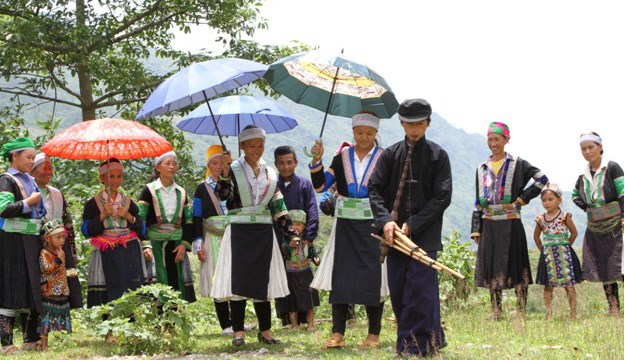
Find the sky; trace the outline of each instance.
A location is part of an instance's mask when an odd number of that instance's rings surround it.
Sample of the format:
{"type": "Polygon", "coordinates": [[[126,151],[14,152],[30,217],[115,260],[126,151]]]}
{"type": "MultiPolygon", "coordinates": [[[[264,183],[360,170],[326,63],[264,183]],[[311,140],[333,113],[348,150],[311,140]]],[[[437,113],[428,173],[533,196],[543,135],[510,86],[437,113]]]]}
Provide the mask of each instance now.
{"type": "MultiPolygon", "coordinates": [[[[511,138],[506,150],[531,162],[564,188],[572,188],[577,177],[587,164],[581,155],[578,140],[581,132],[596,131],[602,136],[606,158],[625,166],[625,140],[622,129],[625,118],[625,21],[625,1],[534,0],[518,1],[485,0],[457,1],[453,0],[419,1],[318,0],[314,1],[282,0],[265,0],[261,15],[268,20],[269,30],[256,32],[253,39],[262,44],[283,44],[296,40],[337,54],[344,48],[344,57],[369,66],[385,78],[400,102],[408,98],[425,98],[431,103],[433,110],[455,126],[472,133],[485,134],[490,121],[502,121],[510,126],[511,138]]],[[[173,46],[190,51],[210,47],[213,36],[201,29],[194,29],[191,35],[178,35],[173,46]]]]}

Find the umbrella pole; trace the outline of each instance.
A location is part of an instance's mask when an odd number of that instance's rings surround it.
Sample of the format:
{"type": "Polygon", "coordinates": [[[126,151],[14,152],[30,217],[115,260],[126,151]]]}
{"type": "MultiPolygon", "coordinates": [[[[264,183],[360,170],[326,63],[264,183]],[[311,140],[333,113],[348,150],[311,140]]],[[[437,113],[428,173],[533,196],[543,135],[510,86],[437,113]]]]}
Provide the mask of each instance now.
{"type": "Polygon", "coordinates": [[[341,67],[337,65],[337,69],[334,77],[333,80],[332,88],[331,89],[329,98],[322,125],[321,131],[319,137],[319,139],[321,139],[323,134],[328,114],[331,108],[333,97],[334,92],[339,72],[341,67]]]}
{"type": "MultiPolygon", "coordinates": [[[[318,140],[322,142],[322,137],[324,130],[329,111],[330,111],[332,103],[334,91],[336,84],[339,72],[341,67],[337,66],[337,71],[336,69],[335,75],[333,79],[333,82],[325,113],[320,134],[318,140]]],[[[305,146],[303,151],[306,156],[310,157],[314,157],[315,153],[310,153],[305,146]]]]}
{"type": "Polygon", "coordinates": [[[109,150],[110,150],[109,140],[106,141],[107,145],[107,160],[106,158],[107,164],[107,189],[108,187],[107,192],[109,196],[109,201],[110,199],[110,174],[109,170],[110,164],[110,154],[109,150]]]}
{"type": "Polygon", "coordinates": [[[224,151],[227,151],[226,147],[224,143],[218,127],[210,104],[205,92],[203,90],[202,92],[210,113],[211,114],[211,118],[215,127],[215,129],[217,133],[222,147],[224,151]]]}

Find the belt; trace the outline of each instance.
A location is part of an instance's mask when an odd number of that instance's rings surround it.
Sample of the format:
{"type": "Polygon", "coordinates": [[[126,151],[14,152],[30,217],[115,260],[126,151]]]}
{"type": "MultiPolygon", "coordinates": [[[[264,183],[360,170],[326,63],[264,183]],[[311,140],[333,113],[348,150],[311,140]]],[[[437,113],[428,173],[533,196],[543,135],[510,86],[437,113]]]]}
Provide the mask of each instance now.
{"type": "Polygon", "coordinates": [[[483,215],[483,219],[492,220],[505,220],[520,219],[521,217],[520,207],[512,204],[495,204],[493,205],[488,205],[484,210],[483,215]]]}
{"type": "Polygon", "coordinates": [[[227,224],[227,218],[226,214],[221,216],[212,216],[207,218],[204,223],[206,227],[210,230],[224,230],[227,224]]]}
{"type": "Polygon", "coordinates": [[[273,224],[273,218],[269,210],[266,206],[251,206],[230,210],[227,216],[227,225],[232,224],[273,224]]]}
{"type": "Polygon", "coordinates": [[[542,242],[543,246],[560,245],[568,245],[569,243],[569,234],[567,231],[566,233],[556,234],[543,234],[543,240],[542,242]]]}
{"type": "Polygon", "coordinates": [[[0,218],[0,229],[4,230],[5,232],[18,233],[29,235],[40,235],[41,230],[42,226],[42,219],[9,218],[0,218]]]}
{"type": "Polygon", "coordinates": [[[600,207],[594,208],[588,208],[587,215],[588,221],[594,222],[598,222],[613,218],[621,214],[620,206],[618,202],[612,202],[607,204],[600,207]]]}
{"type": "Polygon", "coordinates": [[[364,220],[373,219],[373,215],[368,198],[351,198],[340,196],[336,199],[335,213],[335,217],[342,218],[358,220],[364,220]]]}

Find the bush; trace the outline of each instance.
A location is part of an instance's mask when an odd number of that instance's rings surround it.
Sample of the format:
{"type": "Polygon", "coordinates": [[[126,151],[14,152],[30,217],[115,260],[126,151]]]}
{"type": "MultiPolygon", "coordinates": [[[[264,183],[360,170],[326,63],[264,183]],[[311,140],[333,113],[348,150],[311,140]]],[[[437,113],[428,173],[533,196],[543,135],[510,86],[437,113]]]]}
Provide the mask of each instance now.
{"type": "Polygon", "coordinates": [[[109,333],[116,337],[119,348],[122,352],[132,354],[151,354],[167,352],[181,353],[192,347],[192,341],[193,320],[187,310],[187,302],[179,297],[179,293],[167,285],[159,284],[153,284],[125,293],[121,298],[91,309],[90,318],[92,324],[96,324],[94,328],[96,335],[104,337],[109,333]]]}
{"type": "Polygon", "coordinates": [[[454,230],[452,235],[445,238],[443,242],[444,251],[439,253],[438,260],[441,263],[465,276],[463,280],[443,272],[439,272],[439,287],[441,304],[443,307],[453,305],[457,305],[463,303],[474,290],[474,285],[473,281],[475,262],[475,252],[470,249],[471,242],[460,242],[461,235],[454,230]]]}

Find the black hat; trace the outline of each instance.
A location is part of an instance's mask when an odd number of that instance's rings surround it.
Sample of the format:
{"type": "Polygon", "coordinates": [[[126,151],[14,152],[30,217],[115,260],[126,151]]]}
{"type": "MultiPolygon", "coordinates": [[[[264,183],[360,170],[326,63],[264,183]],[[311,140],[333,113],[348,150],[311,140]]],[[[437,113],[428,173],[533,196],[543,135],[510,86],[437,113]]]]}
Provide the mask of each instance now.
{"type": "Polygon", "coordinates": [[[423,121],[430,117],[432,111],[431,106],[426,100],[422,99],[407,99],[400,104],[398,108],[399,119],[404,122],[410,122],[408,123],[423,121]]]}

